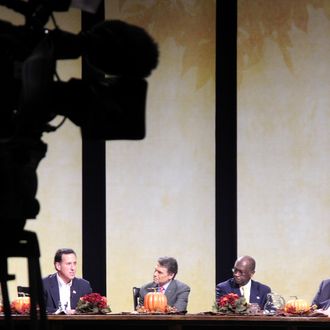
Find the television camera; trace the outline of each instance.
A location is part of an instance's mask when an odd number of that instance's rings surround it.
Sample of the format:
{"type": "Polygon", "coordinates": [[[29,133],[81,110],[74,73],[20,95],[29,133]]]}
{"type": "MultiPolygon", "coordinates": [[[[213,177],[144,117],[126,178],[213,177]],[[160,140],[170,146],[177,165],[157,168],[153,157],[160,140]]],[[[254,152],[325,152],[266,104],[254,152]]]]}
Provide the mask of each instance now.
{"type": "Polygon", "coordinates": [[[36,172],[39,162],[46,156],[47,146],[41,139],[44,132],[54,132],[60,125],[54,127],[51,123],[56,116],[67,118],[80,127],[82,139],[93,139],[110,140],[123,139],[136,140],[145,138],[145,110],[147,90],[146,79],[158,65],[158,46],[146,31],[140,27],[117,20],[105,20],[84,31],[74,34],[60,29],[55,22],[54,12],[63,12],[74,6],[91,13],[95,13],[101,1],[67,0],[0,0],[0,4],[24,16],[25,21],[24,25],[16,25],[0,19],[0,218],[3,236],[15,238],[24,227],[26,220],[35,218],[39,212],[39,204],[35,197],[37,190],[37,177],[36,172]],[[88,69],[89,75],[80,79],[73,78],[67,81],[61,81],[56,71],[57,60],[80,58],[81,56],[88,69]],[[51,18],[54,25],[53,30],[45,27],[51,18]]]}

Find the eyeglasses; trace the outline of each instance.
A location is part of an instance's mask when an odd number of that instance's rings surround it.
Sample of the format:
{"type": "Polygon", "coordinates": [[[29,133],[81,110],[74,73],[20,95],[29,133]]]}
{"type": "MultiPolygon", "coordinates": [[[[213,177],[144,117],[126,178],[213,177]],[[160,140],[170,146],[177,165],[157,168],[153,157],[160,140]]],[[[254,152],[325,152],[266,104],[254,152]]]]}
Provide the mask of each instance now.
{"type": "Polygon", "coordinates": [[[232,270],[233,274],[237,273],[242,276],[250,275],[247,273],[249,272],[244,272],[236,268],[232,268],[232,270]]]}

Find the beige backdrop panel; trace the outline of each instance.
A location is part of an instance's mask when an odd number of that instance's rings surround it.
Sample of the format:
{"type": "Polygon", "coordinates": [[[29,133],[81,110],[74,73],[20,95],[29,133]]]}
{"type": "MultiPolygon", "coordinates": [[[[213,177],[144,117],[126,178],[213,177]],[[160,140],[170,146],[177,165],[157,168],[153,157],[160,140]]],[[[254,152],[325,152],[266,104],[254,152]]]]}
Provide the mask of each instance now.
{"type": "MultiPolygon", "coordinates": [[[[48,146],[46,157],[42,160],[37,170],[38,178],[38,187],[37,198],[41,205],[40,212],[36,219],[27,221],[26,229],[37,232],[41,253],[40,259],[42,275],[46,275],[54,272],[53,259],[55,251],[61,247],[71,247],[76,250],[79,259],[78,272],[81,277],[81,259],[82,245],[81,212],[82,208],[81,201],[81,139],[79,129],[68,121],[56,132],[44,135],[42,139],[48,146]]],[[[9,264],[9,271],[16,275],[16,280],[9,282],[9,291],[11,299],[16,296],[16,285],[28,285],[27,267],[26,260],[22,258],[11,258],[9,264]]],[[[80,11],[75,10],[65,13],[55,14],[56,21],[62,29],[77,33],[80,29],[80,11]]],[[[69,61],[59,61],[57,67],[60,78],[65,81],[71,77],[80,77],[81,60],[69,61]]],[[[1,6],[1,18],[17,24],[22,24],[22,18],[1,6]]],[[[58,116],[52,123],[57,126],[62,118],[58,116]]],[[[50,28],[54,27],[50,24],[50,28]]]]}
{"type": "Polygon", "coordinates": [[[107,142],[107,238],[108,294],[113,311],[133,310],[132,287],[141,285],[151,281],[156,261],[159,256],[169,255],[177,258],[179,265],[178,278],[191,286],[191,294],[188,307],[189,312],[211,309],[214,299],[215,270],[214,237],[214,193],[214,101],[214,69],[215,1],[108,1],[106,12],[107,18],[118,18],[144,27],[155,39],[159,44],[160,56],[159,66],[148,79],[149,85],[147,105],[147,137],[144,141],[107,142]],[[177,8],[178,4],[183,4],[183,9],[177,8]]]}
{"type": "Polygon", "coordinates": [[[330,273],[329,257],[330,231],[329,215],[330,211],[330,187],[329,183],[330,141],[330,40],[329,1],[302,1],[298,0],[284,1],[265,1],[243,0],[239,2],[238,69],[239,84],[238,93],[238,254],[250,254],[256,257],[257,263],[256,279],[266,283],[275,291],[281,294],[287,299],[291,296],[297,296],[311,301],[322,279],[329,277],[330,273]]]}

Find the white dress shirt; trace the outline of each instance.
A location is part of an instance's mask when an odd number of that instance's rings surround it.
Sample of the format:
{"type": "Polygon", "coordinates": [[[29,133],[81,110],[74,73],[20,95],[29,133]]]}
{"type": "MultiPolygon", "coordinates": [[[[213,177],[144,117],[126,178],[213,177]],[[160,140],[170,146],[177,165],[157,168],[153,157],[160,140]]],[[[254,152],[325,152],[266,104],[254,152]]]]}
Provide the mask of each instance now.
{"type": "MultiPolygon", "coordinates": [[[[162,287],[164,288],[164,293],[163,291],[164,295],[166,290],[170,284],[172,280],[170,280],[170,281],[163,285],[162,287]]],[[[161,287],[160,285],[159,287],[161,287]]]]}
{"type": "Polygon", "coordinates": [[[68,282],[70,283],[65,283],[57,274],[57,278],[59,287],[60,299],[60,306],[63,311],[72,309],[71,308],[71,304],[70,300],[71,294],[71,289],[72,281],[68,282]]]}

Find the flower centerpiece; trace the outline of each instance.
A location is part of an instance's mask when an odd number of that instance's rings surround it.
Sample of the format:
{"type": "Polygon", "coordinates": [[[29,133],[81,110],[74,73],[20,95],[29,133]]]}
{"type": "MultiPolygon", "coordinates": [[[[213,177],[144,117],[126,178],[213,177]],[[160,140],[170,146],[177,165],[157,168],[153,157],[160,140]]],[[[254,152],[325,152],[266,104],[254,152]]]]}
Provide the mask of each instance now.
{"type": "Polygon", "coordinates": [[[26,296],[22,296],[24,297],[18,297],[13,300],[10,305],[10,306],[12,313],[25,314],[29,314],[30,312],[30,297],[26,296]]]}
{"type": "Polygon", "coordinates": [[[245,298],[238,295],[234,293],[229,293],[225,295],[220,297],[216,302],[214,307],[217,312],[225,314],[247,314],[248,310],[248,303],[247,303],[245,298]]]}
{"type": "Polygon", "coordinates": [[[76,309],[77,314],[78,313],[105,314],[111,312],[111,308],[108,305],[106,296],[102,296],[98,293],[91,293],[80,297],[76,309]]]}

